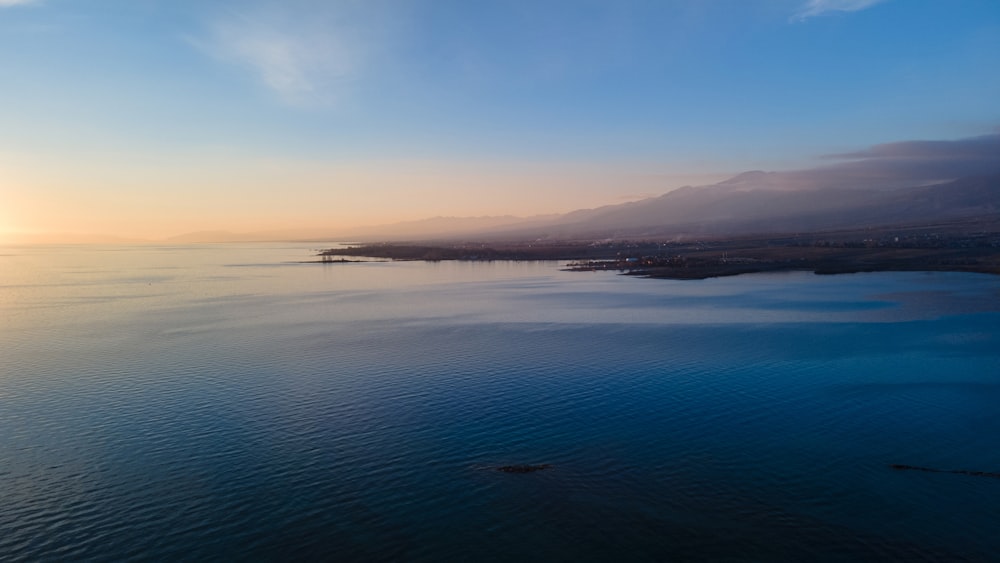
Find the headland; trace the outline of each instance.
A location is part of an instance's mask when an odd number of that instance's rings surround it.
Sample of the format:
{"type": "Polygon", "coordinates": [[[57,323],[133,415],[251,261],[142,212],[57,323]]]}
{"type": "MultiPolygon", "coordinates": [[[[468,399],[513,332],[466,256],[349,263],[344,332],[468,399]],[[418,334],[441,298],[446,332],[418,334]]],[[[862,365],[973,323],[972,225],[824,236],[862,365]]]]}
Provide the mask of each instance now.
{"type": "Polygon", "coordinates": [[[358,244],[345,248],[324,250],[319,254],[324,257],[368,257],[392,260],[414,260],[437,261],[542,260],[567,262],[563,268],[572,271],[608,270],[630,275],[674,279],[700,279],[760,272],[805,271],[826,274],[884,271],[949,271],[1000,274],[1000,230],[994,225],[973,225],[957,223],[907,228],[889,228],[800,234],[678,240],[543,240],[521,241],[397,243],[358,244]]]}

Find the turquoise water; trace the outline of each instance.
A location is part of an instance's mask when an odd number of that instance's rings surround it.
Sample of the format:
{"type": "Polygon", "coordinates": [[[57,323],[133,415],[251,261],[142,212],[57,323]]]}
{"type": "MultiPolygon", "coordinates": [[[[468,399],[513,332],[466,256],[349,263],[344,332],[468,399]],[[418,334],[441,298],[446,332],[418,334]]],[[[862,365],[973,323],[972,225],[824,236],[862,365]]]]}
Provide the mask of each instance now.
{"type": "Polygon", "coordinates": [[[7,247],[0,256],[0,560],[130,560],[135,559],[524,560],[996,560],[1000,551],[1000,478],[890,470],[891,463],[1000,473],[1000,277],[966,274],[891,273],[830,276],[792,273],[690,281],[645,280],[606,273],[562,273],[557,262],[308,264],[311,245],[260,245],[7,247]],[[531,474],[499,473],[496,465],[549,462],[551,469],[531,474]]]}

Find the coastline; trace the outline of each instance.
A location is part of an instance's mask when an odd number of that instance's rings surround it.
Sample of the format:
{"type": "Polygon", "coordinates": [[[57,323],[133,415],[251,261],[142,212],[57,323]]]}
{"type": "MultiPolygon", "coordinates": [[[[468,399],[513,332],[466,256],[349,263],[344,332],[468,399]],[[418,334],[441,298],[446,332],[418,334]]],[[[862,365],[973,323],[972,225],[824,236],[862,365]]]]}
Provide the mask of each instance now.
{"type": "Polygon", "coordinates": [[[880,237],[867,233],[866,238],[839,237],[820,235],[687,241],[546,241],[489,243],[363,244],[320,252],[321,261],[350,261],[345,257],[364,257],[395,261],[413,260],[432,261],[485,261],[498,260],[565,261],[565,271],[616,271],[625,275],[653,278],[691,280],[765,272],[808,271],[821,275],[890,271],[938,271],[980,273],[1000,275],[1000,233],[944,234],[936,233],[905,238],[883,233],[880,237]]]}

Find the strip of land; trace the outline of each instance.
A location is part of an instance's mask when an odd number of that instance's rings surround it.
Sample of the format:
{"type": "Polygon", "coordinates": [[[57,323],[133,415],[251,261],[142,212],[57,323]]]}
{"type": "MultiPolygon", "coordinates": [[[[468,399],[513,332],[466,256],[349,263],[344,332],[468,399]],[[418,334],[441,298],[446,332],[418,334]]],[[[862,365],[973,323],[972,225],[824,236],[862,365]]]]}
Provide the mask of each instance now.
{"type": "Polygon", "coordinates": [[[568,262],[565,269],[573,271],[607,270],[645,277],[679,279],[701,279],[750,273],[802,270],[823,274],[887,271],[949,271],[1000,274],[1000,230],[977,230],[967,225],[958,224],[906,229],[886,229],[805,234],[673,241],[640,240],[564,241],[447,242],[420,244],[387,243],[354,245],[346,248],[324,250],[320,255],[324,257],[364,256],[394,260],[460,260],[477,261],[500,260],[547,260],[568,262]]]}

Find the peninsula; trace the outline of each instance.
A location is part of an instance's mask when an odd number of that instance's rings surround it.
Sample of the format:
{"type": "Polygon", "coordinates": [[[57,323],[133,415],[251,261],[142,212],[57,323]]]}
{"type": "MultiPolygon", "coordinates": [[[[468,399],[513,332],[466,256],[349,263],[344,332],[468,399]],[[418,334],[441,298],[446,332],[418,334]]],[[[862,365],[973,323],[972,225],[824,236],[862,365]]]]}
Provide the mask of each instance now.
{"type": "Polygon", "coordinates": [[[823,232],[787,235],[738,236],[677,240],[543,240],[521,241],[395,243],[362,244],[322,251],[319,255],[328,259],[348,257],[372,257],[393,260],[454,260],[477,261],[502,260],[541,260],[566,262],[565,269],[572,271],[605,270],[652,278],[697,279],[762,272],[789,271],[812,271],[818,274],[832,274],[877,271],[950,271],[1000,274],[1000,222],[961,222],[905,227],[823,232]]]}

